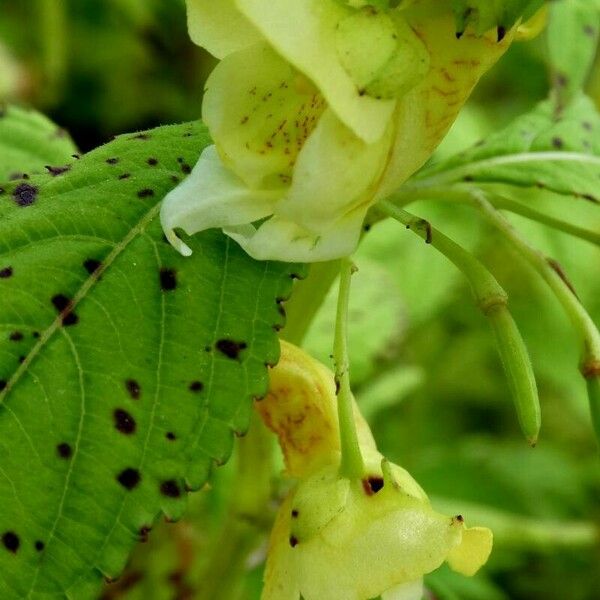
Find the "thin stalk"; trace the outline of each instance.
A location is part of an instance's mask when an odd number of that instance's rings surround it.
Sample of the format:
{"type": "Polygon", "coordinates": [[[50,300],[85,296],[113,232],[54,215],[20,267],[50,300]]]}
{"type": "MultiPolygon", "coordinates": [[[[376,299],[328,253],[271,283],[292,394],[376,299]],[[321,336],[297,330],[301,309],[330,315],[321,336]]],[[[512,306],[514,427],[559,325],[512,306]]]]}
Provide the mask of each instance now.
{"type": "Polygon", "coordinates": [[[351,278],[355,267],[349,258],[343,258],[340,262],[340,278],[333,353],[337,391],[338,417],[340,432],[341,451],[342,455],[340,469],[340,475],[353,479],[364,477],[365,467],[359,445],[354,416],[353,399],[350,386],[348,344],[348,312],[351,278]]]}
{"type": "Polygon", "coordinates": [[[287,316],[286,325],[281,334],[282,338],[296,345],[301,345],[315,316],[323,302],[328,292],[339,273],[339,262],[336,260],[327,262],[312,264],[308,275],[305,279],[296,282],[292,296],[286,303],[285,307],[287,316]]]}
{"type": "Polygon", "coordinates": [[[53,104],[58,100],[64,83],[68,60],[68,51],[67,44],[69,39],[68,28],[67,1],[63,0],[37,0],[38,17],[43,71],[45,80],[45,87],[44,91],[47,103],[53,104]]]}
{"type": "MultiPolygon", "coordinates": [[[[519,202],[506,198],[499,194],[494,193],[487,196],[487,201],[497,209],[508,211],[591,243],[600,246],[600,233],[580,227],[571,223],[547,215],[519,202]]],[[[438,200],[449,201],[466,204],[473,204],[473,186],[465,186],[455,185],[451,188],[442,186],[422,187],[407,186],[391,196],[388,200],[397,206],[405,206],[417,200],[438,200]]]]}
{"type": "Polygon", "coordinates": [[[511,391],[521,428],[531,446],[536,444],[541,425],[541,411],[535,377],[527,349],[515,322],[508,308],[508,295],[495,278],[479,260],[455,242],[436,229],[431,224],[384,200],[378,205],[379,209],[404,225],[434,247],[458,268],[468,280],[476,300],[477,305],[489,322],[495,335],[497,347],[511,391]]]}

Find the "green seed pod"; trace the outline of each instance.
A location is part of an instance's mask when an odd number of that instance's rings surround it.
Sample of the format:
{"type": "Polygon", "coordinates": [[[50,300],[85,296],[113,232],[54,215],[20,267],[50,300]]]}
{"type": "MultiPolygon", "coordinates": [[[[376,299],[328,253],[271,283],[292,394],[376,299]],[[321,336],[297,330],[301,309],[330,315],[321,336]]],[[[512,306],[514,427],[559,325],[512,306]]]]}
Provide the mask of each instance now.
{"type": "Polygon", "coordinates": [[[488,310],[487,315],[495,335],[497,346],[511,390],[521,428],[531,446],[536,445],[541,425],[541,412],[536,382],[528,352],[524,342],[514,320],[505,305],[498,305],[488,310]]]}

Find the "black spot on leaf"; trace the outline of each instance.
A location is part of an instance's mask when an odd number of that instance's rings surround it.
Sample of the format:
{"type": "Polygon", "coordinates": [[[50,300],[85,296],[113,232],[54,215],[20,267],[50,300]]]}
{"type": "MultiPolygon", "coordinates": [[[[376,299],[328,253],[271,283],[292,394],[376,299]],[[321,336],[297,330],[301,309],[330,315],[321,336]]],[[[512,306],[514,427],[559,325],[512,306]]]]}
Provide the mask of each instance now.
{"type": "Polygon", "coordinates": [[[135,433],[136,427],[136,423],[132,415],[123,409],[116,409],[113,414],[115,426],[117,430],[126,435],[129,435],[135,433]]]}
{"type": "Polygon", "coordinates": [[[147,164],[150,166],[154,166],[158,165],[158,159],[157,159],[153,157],[147,159],[147,164]]]}
{"type": "Polygon", "coordinates": [[[7,381],[2,379],[0,379],[0,392],[4,390],[7,386],[7,381]]]}
{"type": "Polygon", "coordinates": [[[161,268],[159,272],[160,286],[163,291],[171,291],[175,290],[177,286],[177,282],[176,271],[172,269],[166,268],[161,268]]]}
{"type": "Polygon", "coordinates": [[[15,189],[13,193],[13,198],[15,202],[18,206],[24,207],[31,206],[36,200],[38,192],[38,188],[34,186],[27,183],[23,183],[18,185],[15,189]]]}
{"type": "Polygon", "coordinates": [[[19,331],[13,331],[9,336],[9,340],[12,341],[17,342],[23,340],[23,333],[19,331]]]}
{"type": "Polygon", "coordinates": [[[64,442],[59,444],[58,444],[56,448],[58,456],[63,459],[67,460],[68,459],[72,456],[72,449],[71,447],[68,443],[64,442]]]}
{"type": "Polygon", "coordinates": [[[116,165],[119,161],[119,159],[115,157],[111,157],[111,158],[106,159],[106,163],[110,165],[116,165]]]}
{"type": "Polygon", "coordinates": [[[1,269],[0,270],[0,277],[1,279],[5,279],[10,278],[13,274],[13,268],[9,266],[1,269]]]}
{"type": "Polygon", "coordinates": [[[123,180],[127,179],[132,176],[131,175],[130,173],[124,173],[119,176],[119,180],[123,180]]]}
{"type": "Polygon", "coordinates": [[[63,294],[58,294],[52,297],[51,301],[55,308],[62,316],[62,322],[64,326],[71,326],[77,324],[79,320],[78,316],[71,311],[72,303],[70,299],[63,294]]]}
{"type": "Polygon", "coordinates": [[[40,540],[37,540],[34,545],[36,551],[40,552],[44,550],[45,546],[44,542],[40,540]]]}
{"type": "Polygon", "coordinates": [[[10,552],[16,554],[20,546],[20,541],[19,536],[15,533],[11,531],[6,531],[2,536],[2,542],[5,548],[10,552]]]}
{"type": "Polygon", "coordinates": [[[144,188],[140,190],[139,190],[137,194],[138,198],[146,198],[154,196],[154,192],[155,191],[150,188],[144,188]]]}
{"type": "Polygon", "coordinates": [[[50,175],[55,176],[53,177],[59,176],[67,172],[71,169],[71,165],[57,166],[52,166],[46,165],[45,167],[50,175]]]}
{"type": "Polygon", "coordinates": [[[227,339],[221,339],[216,342],[215,347],[223,354],[228,358],[235,360],[239,359],[240,352],[248,347],[245,342],[237,342],[233,340],[227,339]]]}
{"type": "Polygon", "coordinates": [[[127,468],[117,475],[116,479],[122,486],[128,490],[134,489],[139,483],[141,479],[141,475],[137,469],[127,468]]]}
{"type": "Polygon", "coordinates": [[[160,487],[160,491],[162,495],[173,498],[177,498],[181,496],[181,490],[179,486],[175,480],[168,480],[161,483],[160,487]]]}
{"type": "Polygon", "coordinates": [[[136,400],[140,398],[141,392],[141,388],[139,384],[136,380],[132,379],[125,380],[125,387],[132,399],[136,400]]]}
{"type": "Polygon", "coordinates": [[[189,390],[195,393],[198,393],[202,391],[204,387],[203,383],[200,381],[192,381],[189,386],[189,390]]]}
{"type": "Polygon", "coordinates": [[[91,258],[84,261],[83,265],[86,270],[89,274],[94,274],[97,270],[101,268],[102,264],[102,262],[96,259],[91,258]]]}
{"type": "Polygon", "coordinates": [[[167,432],[165,435],[166,439],[170,441],[174,441],[177,439],[175,434],[172,432],[167,432]]]}

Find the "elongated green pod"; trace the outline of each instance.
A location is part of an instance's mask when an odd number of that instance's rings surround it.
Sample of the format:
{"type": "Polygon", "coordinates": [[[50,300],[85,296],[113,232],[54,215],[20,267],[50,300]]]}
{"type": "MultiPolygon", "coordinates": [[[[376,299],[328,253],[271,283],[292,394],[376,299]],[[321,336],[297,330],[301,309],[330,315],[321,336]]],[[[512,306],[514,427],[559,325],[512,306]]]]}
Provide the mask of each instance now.
{"type": "Polygon", "coordinates": [[[520,425],[527,440],[532,447],[536,444],[541,426],[541,411],[535,377],[527,349],[515,322],[508,309],[508,295],[492,274],[478,259],[458,244],[433,227],[428,221],[419,218],[387,201],[381,201],[378,205],[379,209],[404,225],[425,240],[455,265],[468,280],[479,308],[490,322],[495,335],[496,342],[515,405],[520,425]]]}
{"type": "Polygon", "coordinates": [[[488,310],[487,315],[495,336],[498,350],[500,355],[512,394],[521,427],[531,447],[536,445],[541,425],[541,412],[536,382],[528,352],[522,337],[513,318],[505,305],[498,305],[488,310]]]}

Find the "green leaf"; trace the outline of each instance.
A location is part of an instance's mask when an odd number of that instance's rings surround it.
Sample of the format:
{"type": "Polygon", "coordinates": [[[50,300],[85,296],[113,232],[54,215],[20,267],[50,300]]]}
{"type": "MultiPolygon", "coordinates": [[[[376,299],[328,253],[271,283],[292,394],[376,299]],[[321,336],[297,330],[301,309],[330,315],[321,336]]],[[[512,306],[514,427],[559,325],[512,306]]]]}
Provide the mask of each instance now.
{"type": "Polygon", "coordinates": [[[0,181],[7,180],[14,174],[37,172],[43,171],[45,166],[54,167],[61,166],[73,160],[72,156],[77,150],[67,133],[39,113],[10,106],[4,109],[0,108],[0,181]]]}
{"type": "Polygon", "coordinates": [[[580,94],[559,116],[555,115],[553,101],[546,101],[537,106],[532,112],[517,119],[505,129],[492,135],[476,146],[447,160],[424,169],[413,181],[413,188],[420,189],[457,183],[502,184],[524,188],[540,188],[559,194],[578,197],[596,204],[600,203],[598,184],[600,176],[600,116],[591,100],[580,94]]]}
{"type": "Polygon", "coordinates": [[[560,110],[578,93],[583,89],[595,59],[598,44],[600,25],[600,9],[588,0],[561,0],[552,4],[550,10],[550,18],[547,32],[548,52],[555,91],[557,106],[560,110]]]}
{"type": "Polygon", "coordinates": [[[279,347],[275,330],[283,324],[279,302],[291,292],[292,266],[252,260],[231,240],[215,229],[188,240],[195,254],[183,259],[164,239],[158,218],[159,200],[187,173],[210,137],[200,124],[186,124],[125,136],[83,157],[59,176],[43,175],[3,186],[0,198],[0,551],[0,597],[4,600],[66,598],[80,600],[94,597],[102,578],[118,577],[133,546],[145,536],[162,511],[168,519],[178,519],[185,510],[187,492],[205,484],[212,464],[225,462],[231,453],[233,432],[241,434],[247,427],[253,399],[266,393],[267,365],[277,362],[279,347]]]}

